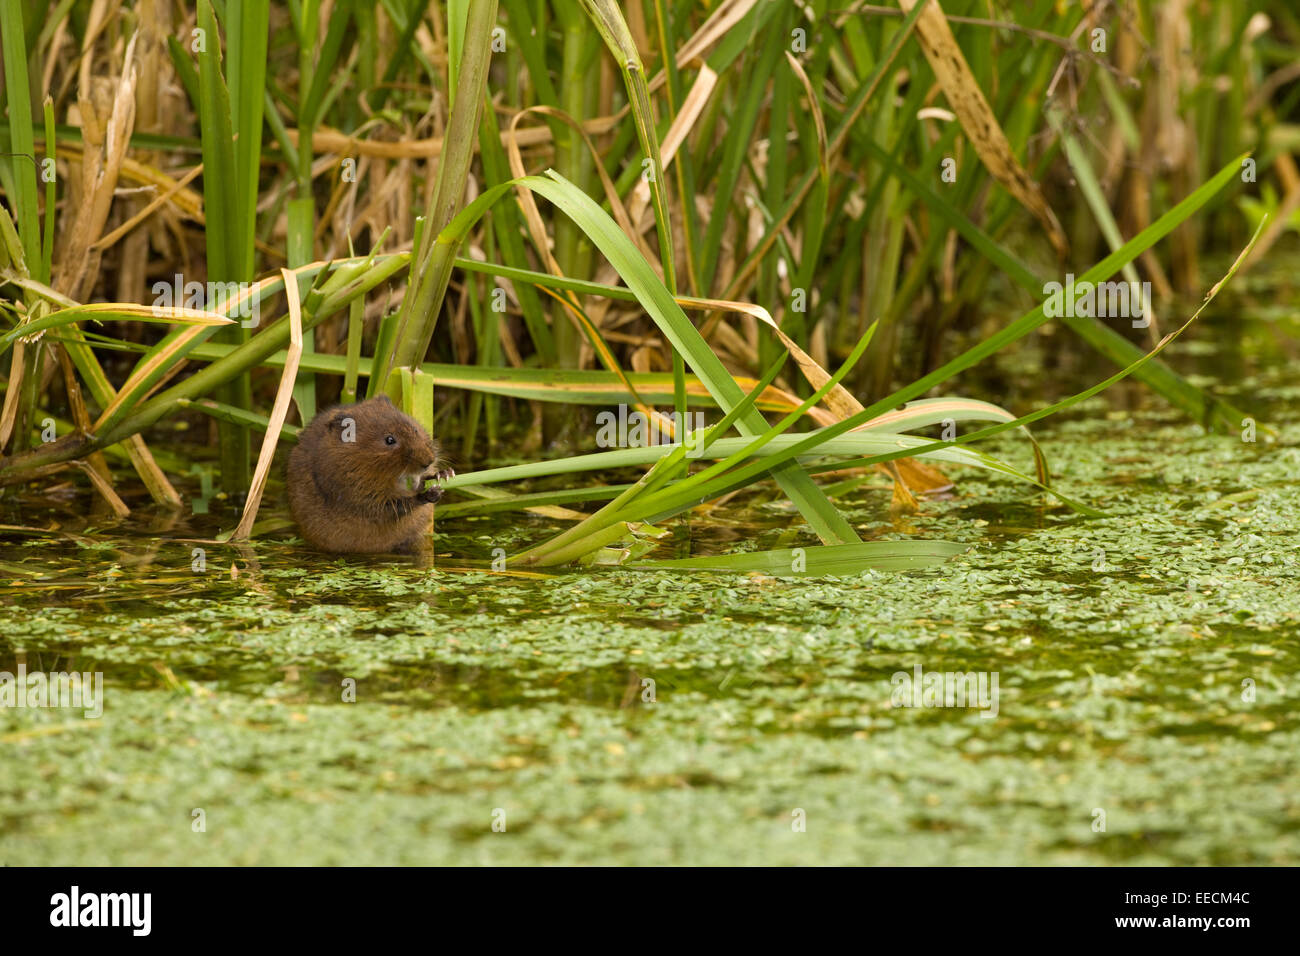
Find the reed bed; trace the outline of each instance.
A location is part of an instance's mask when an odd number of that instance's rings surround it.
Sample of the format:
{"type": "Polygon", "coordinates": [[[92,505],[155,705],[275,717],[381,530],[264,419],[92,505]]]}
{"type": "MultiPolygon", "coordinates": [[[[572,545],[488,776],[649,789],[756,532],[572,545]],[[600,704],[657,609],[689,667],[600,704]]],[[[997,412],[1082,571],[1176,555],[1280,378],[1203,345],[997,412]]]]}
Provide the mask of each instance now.
{"type": "Polygon", "coordinates": [[[70,472],[123,514],[122,485],[139,481],[159,505],[180,506],[173,480],[192,465],[195,449],[162,447],[158,423],[180,414],[210,423],[220,488],[246,506],[235,536],[248,537],[276,447],[330,403],[387,393],[477,467],[447,484],[458,493],[444,515],[526,508],[573,521],[566,531],[510,558],[516,566],[635,561],[652,551],[665,521],[764,482],[791,501],[823,547],[713,560],[708,566],[835,573],[938,562],[953,552],[947,542],[862,542],[818,475],[887,472],[898,509],[950,484],[956,466],[992,469],[1085,514],[1094,510],[1054,487],[1045,453],[1028,437],[1034,465],[1021,469],[971,446],[1038,420],[1129,374],[1206,428],[1236,431],[1247,415],[1165,365],[1158,353],[1195,317],[1175,313],[1268,253],[1300,206],[1295,55],[1300,24],[1285,4],[1130,0],[1079,5],[903,0],[895,7],[856,3],[690,2],[332,0],[0,2],[5,115],[0,130],[0,375],[0,487],[48,483],[70,472]],[[957,376],[1052,320],[1116,368],[1092,389],[1018,417],[988,401],[952,394],[957,376]],[[1053,313],[1047,288],[1064,280],[1149,284],[1142,321],[1053,313]],[[624,405],[672,440],[593,453],[593,411],[624,405]],[[1242,251],[1227,276],[1203,275],[1205,254],[1242,251]],[[536,490],[511,483],[581,473],[582,483],[536,490]],[[600,483],[620,467],[643,470],[633,484],[600,483]],[[989,303],[1019,302],[1018,319],[989,303]]]}

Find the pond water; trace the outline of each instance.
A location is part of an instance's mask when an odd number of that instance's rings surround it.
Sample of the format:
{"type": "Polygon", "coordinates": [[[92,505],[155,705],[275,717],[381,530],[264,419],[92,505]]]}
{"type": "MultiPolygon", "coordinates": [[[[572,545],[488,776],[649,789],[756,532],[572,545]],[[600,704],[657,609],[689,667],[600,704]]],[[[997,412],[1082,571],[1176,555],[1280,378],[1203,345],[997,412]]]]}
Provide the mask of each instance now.
{"type": "MultiPolygon", "coordinates": [[[[472,564],[560,529],[547,518],[512,515],[449,519],[440,525],[436,568],[395,559],[330,558],[307,551],[285,530],[242,551],[198,541],[233,523],[225,512],[170,518],[142,504],[126,522],[85,512],[87,494],[21,495],[0,505],[0,670],[103,672],[103,717],[65,709],[0,708],[0,864],[749,863],[1177,864],[1294,863],[1300,858],[1300,567],[1299,432],[1294,318],[1256,306],[1246,315],[1224,314],[1172,348],[1171,360],[1278,430],[1276,440],[1209,435],[1135,386],[1102,395],[1037,429],[1062,490],[1108,512],[1090,521],[997,477],[956,470],[957,494],[904,517],[890,516],[888,493],[867,486],[839,501],[865,537],[937,537],[969,543],[969,551],[934,570],[816,579],[613,570],[499,574],[472,564]],[[995,704],[971,707],[891,706],[919,665],[923,674],[972,673],[997,680],[995,704]]],[[[666,549],[681,554],[814,543],[770,493],[754,493],[679,532],[666,549]]],[[[1022,465],[1030,461],[1027,445],[1010,437],[985,447],[1022,465]]],[[[1005,401],[1021,412],[1042,396],[1024,383],[1005,401]]],[[[1063,341],[1046,338],[1016,360],[1031,366],[1063,341]]]]}

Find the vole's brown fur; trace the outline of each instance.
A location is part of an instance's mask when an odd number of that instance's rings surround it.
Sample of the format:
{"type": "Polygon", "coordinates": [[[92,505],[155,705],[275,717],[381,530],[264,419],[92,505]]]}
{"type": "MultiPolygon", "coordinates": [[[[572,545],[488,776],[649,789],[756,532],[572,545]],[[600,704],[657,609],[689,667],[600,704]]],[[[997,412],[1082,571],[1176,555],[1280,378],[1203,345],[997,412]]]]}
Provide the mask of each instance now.
{"type": "Polygon", "coordinates": [[[454,472],[439,470],[439,445],[419,423],[399,410],[384,396],[323,411],[303,430],[287,464],[289,507],[303,538],[315,547],[332,552],[359,553],[415,552],[422,550],[436,502],[442,497],[442,489],[435,486],[421,490],[427,479],[443,479],[454,472]]]}

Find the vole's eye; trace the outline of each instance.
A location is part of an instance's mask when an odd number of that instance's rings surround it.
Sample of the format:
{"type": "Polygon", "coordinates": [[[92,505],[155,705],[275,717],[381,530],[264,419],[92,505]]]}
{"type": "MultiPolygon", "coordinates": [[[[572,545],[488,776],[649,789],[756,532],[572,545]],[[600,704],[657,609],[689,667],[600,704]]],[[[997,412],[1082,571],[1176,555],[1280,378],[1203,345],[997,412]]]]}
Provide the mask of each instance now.
{"type": "Polygon", "coordinates": [[[397,445],[397,439],[392,435],[387,435],[385,438],[385,443],[390,446],[397,445]]]}

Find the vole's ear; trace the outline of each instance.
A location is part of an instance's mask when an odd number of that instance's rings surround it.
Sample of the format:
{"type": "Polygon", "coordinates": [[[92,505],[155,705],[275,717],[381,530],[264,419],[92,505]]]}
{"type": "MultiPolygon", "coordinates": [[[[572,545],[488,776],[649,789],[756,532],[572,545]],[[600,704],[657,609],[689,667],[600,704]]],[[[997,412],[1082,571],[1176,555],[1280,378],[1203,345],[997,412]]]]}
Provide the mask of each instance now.
{"type": "Polygon", "coordinates": [[[376,396],[376,400],[389,405],[393,404],[391,399],[386,393],[382,393],[376,396]]]}
{"type": "Polygon", "coordinates": [[[326,427],[331,436],[337,436],[339,441],[350,444],[357,442],[357,420],[349,414],[349,408],[343,407],[330,413],[326,421],[326,427]]]}

